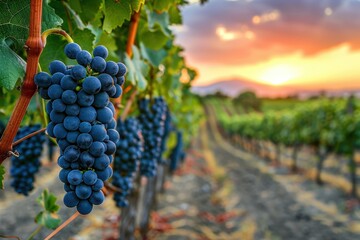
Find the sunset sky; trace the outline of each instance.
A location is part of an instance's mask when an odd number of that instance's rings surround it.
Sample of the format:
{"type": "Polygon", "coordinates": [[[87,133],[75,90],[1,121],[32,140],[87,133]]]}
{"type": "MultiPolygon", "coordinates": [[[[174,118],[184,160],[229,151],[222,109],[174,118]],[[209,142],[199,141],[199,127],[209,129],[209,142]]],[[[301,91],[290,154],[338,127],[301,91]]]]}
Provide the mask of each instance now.
{"type": "Polygon", "coordinates": [[[184,8],[183,26],[176,28],[177,42],[185,47],[185,55],[189,64],[198,69],[200,75],[195,84],[202,85],[221,80],[244,79],[273,85],[294,86],[309,89],[319,88],[334,89],[341,89],[360,88],[360,0],[211,0],[202,6],[193,0],[193,4],[184,8]]]}

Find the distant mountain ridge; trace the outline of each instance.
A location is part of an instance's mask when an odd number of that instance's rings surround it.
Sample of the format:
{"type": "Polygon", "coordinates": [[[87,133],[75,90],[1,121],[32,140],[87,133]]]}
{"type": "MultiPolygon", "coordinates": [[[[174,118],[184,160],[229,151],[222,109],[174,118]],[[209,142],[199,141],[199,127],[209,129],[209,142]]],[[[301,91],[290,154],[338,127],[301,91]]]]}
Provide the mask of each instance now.
{"type": "MultiPolygon", "coordinates": [[[[306,90],[299,88],[295,87],[283,86],[276,86],[259,83],[248,80],[236,79],[231,79],[229,80],[223,80],[211,83],[207,85],[200,85],[192,87],[192,92],[201,95],[201,96],[214,93],[219,91],[229,96],[233,97],[245,91],[251,91],[255,92],[258,96],[263,97],[286,97],[290,95],[297,95],[300,97],[304,98],[319,94],[322,90],[321,89],[315,90],[306,90]]],[[[350,93],[354,93],[358,96],[360,96],[360,90],[330,90],[325,92],[331,96],[340,96],[349,95],[350,93]]]]}

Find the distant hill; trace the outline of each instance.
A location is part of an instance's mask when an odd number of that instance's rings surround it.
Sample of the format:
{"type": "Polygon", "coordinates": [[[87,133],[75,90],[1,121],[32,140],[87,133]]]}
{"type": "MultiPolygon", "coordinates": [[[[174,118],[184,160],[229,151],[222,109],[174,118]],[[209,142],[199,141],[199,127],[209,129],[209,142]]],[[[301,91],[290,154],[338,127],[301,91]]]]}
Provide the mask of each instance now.
{"type": "MultiPolygon", "coordinates": [[[[305,98],[310,96],[317,95],[322,91],[320,90],[306,90],[294,87],[282,86],[276,86],[259,83],[248,80],[234,79],[229,80],[223,80],[208,84],[209,85],[200,85],[192,87],[192,92],[201,95],[205,95],[214,93],[219,91],[227,95],[232,97],[236,96],[240,93],[246,91],[251,91],[255,92],[258,96],[263,97],[286,97],[290,95],[297,95],[302,98],[305,98]]],[[[333,90],[331,91],[326,91],[328,95],[335,96],[340,96],[349,95],[349,93],[355,93],[358,97],[360,94],[360,90],[333,90]]]]}

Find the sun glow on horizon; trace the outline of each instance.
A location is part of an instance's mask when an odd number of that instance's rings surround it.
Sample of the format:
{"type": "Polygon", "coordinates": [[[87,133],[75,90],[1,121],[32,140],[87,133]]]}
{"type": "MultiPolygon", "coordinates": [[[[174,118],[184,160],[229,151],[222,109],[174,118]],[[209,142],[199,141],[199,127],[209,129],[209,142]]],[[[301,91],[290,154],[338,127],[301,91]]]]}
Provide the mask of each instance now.
{"type": "Polygon", "coordinates": [[[282,85],[282,84],[291,80],[295,78],[299,75],[299,72],[294,66],[282,64],[280,65],[270,66],[268,69],[264,70],[263,74],[260,76],[259,80],[272,85],[282,85]]]}
{"type": "Polygon", "coordinates": [[[349,44],[344,43],[335,47],[314,55],[305,55],[299,51],[292,54],[279,56],[275,56],[269,60],[245,65],[211,64],[207,64],[197,61],[189,61],[192,65],[197,66],[199,73],[199,79],[195,81],[195,85],[204,85],[208,83],[224,80],[241,79],[266,84],[296,87],[300,87],[303,89],[319,89],[360,88],[360,72],[359,68],[360,58],[360,50],[352,50],[349,44]]]}

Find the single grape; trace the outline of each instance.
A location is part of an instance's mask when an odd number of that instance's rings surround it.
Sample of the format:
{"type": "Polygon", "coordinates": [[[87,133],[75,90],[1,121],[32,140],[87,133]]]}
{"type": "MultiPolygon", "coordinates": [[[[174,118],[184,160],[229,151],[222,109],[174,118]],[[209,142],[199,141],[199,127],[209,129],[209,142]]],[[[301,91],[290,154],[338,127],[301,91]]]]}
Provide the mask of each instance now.
{"type": "Polygon", "coordinates": [[[85,50],[81,50],[81,51],[77,53],[76,58],[77,62],[81,65],[86,67],[87,66],[91,63],[92,59],[92,58],[91,54],[87,51],[85,50]]]}
{"type": "Polygon", "coordinates": [[[95,72],[100,72],[98,73],[104,72],[104,71],[106,68],[106,60],[105,62],[104,58],[97,56],[95,56],[92,60],[90,65],[91,67],[95,72]]]}
{"type": "Polygon", "coordinates": [[[77,170],[71,170],[67,176],[67,178],[68,182],[72,185],[80,185],[78,184],[82,183],[83,177],[83,175],[81,171],[77,170]]]}
{"type": "Polygon", "coordinates": [[[60,85],[63,90],[75,90],[77,86],[77,84],[73,78],[69,75],[64,75],[64,76],[60,81],[60,85]]]}
{"type": "Polygon", "coordinates": [[[100,57],[104,59],[106,59],[108,55],[108,51],[106,47],[102,45],[100,45],[96,47],[95,48],[93,52],[93,55],[96,56],[100,57]]]}
{"type": "Polygon", "coordinates": [[[76,80],[80,80],[86,77],[87,72],[86,71],[85,67],[81,65],[75,65],[71,70],[71,76],[76,80]]]}
{"type": "Polygon", "coordinates": [[[65,194],[63,199],[64,205],[70,208],[72,208],[78,205],[80,200],[76,195],[74,191],[70,191],[65,194]]]}
{"type": "Polygon", "coordinates": [[[80,201],[77,206],[77,210],[80,214],[85,215],[89,214],[92,210],[93,209],[93,205],[87,200],[80,200],[80,201]]]}
{"type": "Polygon", "coordinates": [[[81,51],[81,47],[76,43],[69,43],[65,46],[64,51],[65,53],[68,58],[72,59],[76,59],[77,54],[81,51]]]}
{"type": "Polygon", "coordinates": [[[98,78],[91,76],[87,77],[86,77],[84,81],[82,86],[84,91],[89,94],[94,94],[98,93],[101,89],[101,83],[98,78]]]}
{"type": "Polygon", "coordinates": [[[96,111],[93,107],[89,106],[91,107],[83,107],[80,109],[79,118],[82,121],[90,122],[94,122],[96,119],[97,112],[96,111]]]}
{"type": "Polygon", "coordinates": [[[117,65],[118,64],[112,61],[108,61],[106,64],[106,67],[105,72],[113,76],[117,76],[116,75],[119,71],[119,66],[117,65]]]}
{"type": "Polygon", "coordinates": [[[84,90],[80,90],[77,95],[77,102],[80,106],[84,107],[88,107],[92,105],[94,101],[94,95],[90,94],[87,94],[84,90]]]}
{"type": "Polygon", "coordinates": [[[65,73],[66,69],[66,65],[62,62],[58,60],[55,60],[51,62],[49,66],[49,70],[51,74],[54,74],[58,72],[65,73]]]}
{"type": "Polygon", "coordinates": [[[50,98],[54,100],[54,99],[58,99],[62,96],[63,92],[63,90],[60,85],[56,84],[52,85],[51,85],[48,90],[48,95],[50,98]]]}
{"type": "Polygon", "coordinates": [[[95,184],[97,180],[97,176],[95,172],[91,171],[86,171],[83,175],[83,179],[84,183],[90,186],[94,185],[95,184]]]}
{"type": "Polygon", "coordinates": [[[40,72],[35,75],[34,80],[35,84],[39,87],[47,88],[52,84],[50,75],[45,72],[40,72]]]}
{"type": "Polygon", "coordinates": [[[73,104],[75,103],[77,99],[77,95],[74,91],[70,90],[65,90],[67,91],[64,91],[61,97],[61,98],[64,103],[68,105],[73,104]]]}
{"type": "Polygon", "coordinates": [[[77,197],[80,199],[87,199],[91,196],[92,192],[93,192],[91,187],[83,183],[81,184],[76,186],[75,192],[77,197]]]}
{"type": "Polygon", "coordinates": [[[80,123],[80,119],[78,117],[74,116],[68,116],[66,117],[65,117],[64,121],[64,125],[65,129],[70,130],[68,131],[73,131],[78,130],[80,123]]]}

